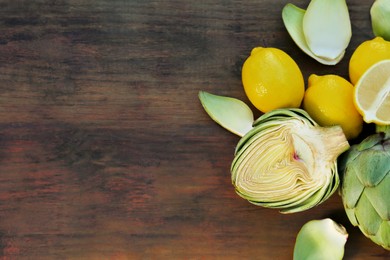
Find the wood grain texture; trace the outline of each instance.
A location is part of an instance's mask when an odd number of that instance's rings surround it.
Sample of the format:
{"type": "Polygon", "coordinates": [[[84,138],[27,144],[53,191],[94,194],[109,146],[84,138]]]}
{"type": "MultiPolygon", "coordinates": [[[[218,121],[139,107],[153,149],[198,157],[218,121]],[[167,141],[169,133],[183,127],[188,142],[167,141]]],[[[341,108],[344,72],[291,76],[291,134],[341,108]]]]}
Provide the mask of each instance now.
{"type": "MultiPolygon", "coordinates": [[[[350,235],[347,245],[345,259],[390,259],[389,253],[371,242],[349,225],[337,193],[323,204],[307,212],[287,215],[252,205],[237,196],[231,184],[229,168],[238,138],[213,123],[202,109],[197,97],[198,90],[239,98],[247,102],[241,85],[240,72],[242,64],[252,48],[259,45],[277,47],[287,52],[297,61],[306,79],[312,73],[323,74],[332,73],[347,77],[348,59],[358,44],[373,37],[369,20],[369,9],[373,1],[348,0],[353,27],[353,37],[344,59],[337,66],[329,67],[319,64],[302,53],[289,37],[281,21],[281,9],[289,1],[259,0],[240,1],[230,0],[181,1],[143,0],[33,0],[0,1],[0,255],[3,259],[291,259],[296,234],[306,221],[317,218],[331,217],[346,226],[350,235]]],[[[304,8],[309,1],[297,0],[295,4],[304,8]]]]}

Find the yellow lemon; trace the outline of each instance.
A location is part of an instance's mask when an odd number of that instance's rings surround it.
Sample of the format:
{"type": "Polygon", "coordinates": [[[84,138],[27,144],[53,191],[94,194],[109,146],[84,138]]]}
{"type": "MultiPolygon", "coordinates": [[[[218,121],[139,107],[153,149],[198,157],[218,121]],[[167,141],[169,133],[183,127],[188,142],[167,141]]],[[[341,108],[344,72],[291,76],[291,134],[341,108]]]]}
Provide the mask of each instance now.
{"type": "Polygon", "coordinates": [[[303,101],[303,107],[318,124],[325,126],[340,125],[348,139],[356,138],[362,130],[363,125],[363,121],[362,117],[357,110],[354,104],[354,87],[350,82],[339,76],[335,75],[328,75],[320,76],[313,74],[308,78],[308,86],[303,101]]]}
{"type": "Polygon", "coordinates": [[[353,53],[350,59],[349,64],[349,75],[351,83],[355,85],[359,79],[367,69],[376,63],[382,60],[390,59],[390,42],[385,40],[379,36],[375,38],[364,42],[359,45],[353,53]]]}
{"type": "Polygon", "coordinates": [[[370,123],[374,123],[382,125],[386,125],[390,124],[390,59],[384,60],[377,63],[372,66],[364,73],[355,86],[354,97],[355,104],[358,110],[362,115],[365,122],[370,123]]]}
{"type": "Polygon", "coordinates": [[[256,47],[251,51],[251,55],[247,58],[243,65],[242,72],[242,81],[245,92],[251,103],[258,109],[264,113],[278,108],[299,107],[302,101],[305,89],[303,76],[301,71],[298,66],[292,58],[282,50],[275,48],[270,48],[256,47]]]}

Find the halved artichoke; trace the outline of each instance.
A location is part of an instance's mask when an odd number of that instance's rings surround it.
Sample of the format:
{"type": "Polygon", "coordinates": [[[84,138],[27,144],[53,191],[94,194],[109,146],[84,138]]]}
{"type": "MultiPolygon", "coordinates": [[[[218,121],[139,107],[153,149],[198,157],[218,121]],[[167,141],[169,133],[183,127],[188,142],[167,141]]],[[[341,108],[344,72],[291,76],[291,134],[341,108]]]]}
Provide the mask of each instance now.
{"type": "Polygon", "coordinates": [[[300,109],[277,109],[263,115],[254,122],[253,129],[240,139],[235,151],[235,157],[231,166],[232,182],[238,194],[252,203],[260,206],[279,209],[283,213],[291,213],[306,210],[320,204],[331,196],[337,190],[339,183],[336,158],[350,147],[340,126],[328,127],[321,127],[304,111],[300,109]]]}

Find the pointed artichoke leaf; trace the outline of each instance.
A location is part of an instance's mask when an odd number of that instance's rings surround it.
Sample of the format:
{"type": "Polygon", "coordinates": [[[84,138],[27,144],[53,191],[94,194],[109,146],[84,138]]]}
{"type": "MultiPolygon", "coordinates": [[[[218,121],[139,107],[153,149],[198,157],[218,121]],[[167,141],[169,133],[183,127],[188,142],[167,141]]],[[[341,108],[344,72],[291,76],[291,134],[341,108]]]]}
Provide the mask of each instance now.
{"type": "Polygon", "coordinates": [[[390,175],[387,175],[376,187],[368,188],[365,189],[365,194],[370,201],[373,206],[378,214],[380,215],[383,220],[385,220],[389,221],[390,219],[390,202],[389,204],[388,200],[390,197],[390,175]]]}
{"type": "Polygon", "coordinates": [[[381,218],[372,205],[370,201],[366,196],[364,192],[359,201],[355,211],[356,213],[356,217],[358,221],[359,225],[359,227],[363,233],[367,236],[373,236],[377,233],[382,222],[381,218]]]}
{"type": "Polygon", "coordinates": [[[353,226],[358,226],[359,223],[358,222],[356,218],[355,211],[355,209],[345,208],[345,211],[348,218],[353,226]]]}
{"type": "Polygon", "coordinates": [[[365,150],[369,149],[373,147],[382,141],[382,138],[380,134],[374,134],[365,138],[357,147],[357,149],[359,153],[365,150]]]}
{"type": "Polygon", "coordinates": [[[333,60],[340,56],[345,50],[349,44],[352,35],[351,24],[347,5],[345,0],[312,0],[309,5],[303,18],[303,31],[307,44],[312,52],[317,56],[326,59],[333,60]]]}
{"type": "Polygon", "coordinates": [[[342,197],[345,207],[351,209],[355,207],[364,189],[364,185],[361,182],[357,176],[357,172],[360,170],[354,165],[352,165],[346,169],[346,174],[345,172],[344,177],[342,185],[342,197]]]}
{"type": "Polygon", "coordinates": [[[282,18],[285,26],[289,34],[293,40],[301,50],[309,56],[321,63],[325,65],[335,65],[344,57],[345,51],[341,52],[339,56],[334,59],[329,59],[325,57],[320,57],[313,53],[310,49],[306,41],[305,36],[303,30],[303,19],[305,14],[305,10],[298,7],[290,3],[283,8],[282,13],[282,18]]]}
{"type": "Polygon", "coordinates": [[[377,185],[390,172],[390,155],[382,151],[384,150],[371,149],[372,150],[367,150],[360,154],[357,160],[356,159],[353,166],[350,164],[351,167],[355,167],[357,176],[363,185],[367,187],[373,187],[377,185]]]}
{"type": "Polygon", "coordinates": [[[390,250],[390,221],[383,221],[380,227],[379,231],[377,235],[378,239],[381,243],[378,244],[382,245],[385,249],[390,250]]]}
{"type": "Polygon", "coordinates": [[[342,174],[345,170],[348,164],[352,162],[360,155],[360,151],[357,148],[357,146],[351,146],[349,150],[342,154],[342,155],[338,157],[337,161],[338,171],[342,174]]]}
{"type": "Polygon", "coordinates": [[[253,113],[249,107],[242,101],[234,98],[222,96],[215,95],[204,91],[200,91],[198,96],[204,109],[213,120],[220,125],[231,132],[241,137],[251,130],[254,121],[254,117],[253,113]]]}

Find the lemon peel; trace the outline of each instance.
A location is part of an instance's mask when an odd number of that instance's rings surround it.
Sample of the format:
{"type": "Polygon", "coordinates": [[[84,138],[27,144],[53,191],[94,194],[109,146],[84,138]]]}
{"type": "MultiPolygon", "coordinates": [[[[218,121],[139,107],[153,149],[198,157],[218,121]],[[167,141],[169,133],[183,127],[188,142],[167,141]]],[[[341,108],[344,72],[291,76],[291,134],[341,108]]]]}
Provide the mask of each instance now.
{"type": "Polygon", "coordinates": [[[290,55],[278,48],[266,47],[256,47],[252,49],[250,56],[245,61],[242,68],[242,82],[244,90],[250,102],[260,111],[264,113],[279,108],[296,108],[300,106],[303,98],[305,89],[303,76],[298,64],[294,61],[290,55]]]}

